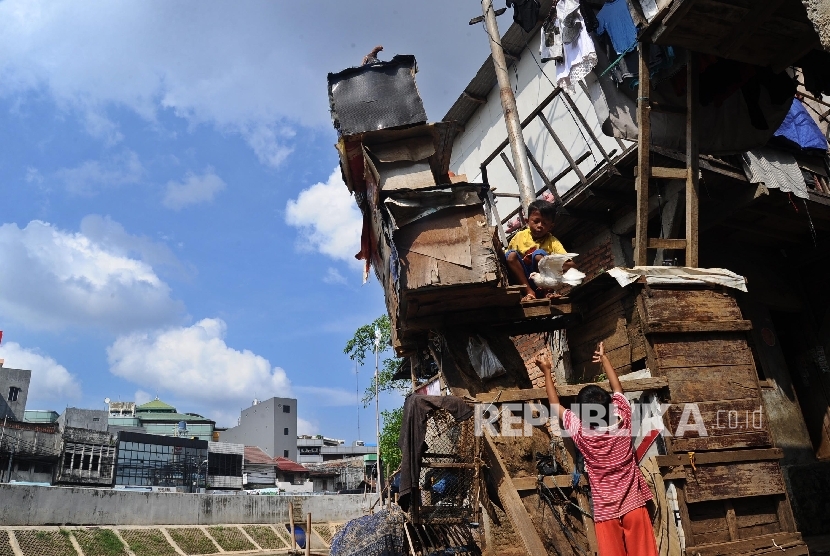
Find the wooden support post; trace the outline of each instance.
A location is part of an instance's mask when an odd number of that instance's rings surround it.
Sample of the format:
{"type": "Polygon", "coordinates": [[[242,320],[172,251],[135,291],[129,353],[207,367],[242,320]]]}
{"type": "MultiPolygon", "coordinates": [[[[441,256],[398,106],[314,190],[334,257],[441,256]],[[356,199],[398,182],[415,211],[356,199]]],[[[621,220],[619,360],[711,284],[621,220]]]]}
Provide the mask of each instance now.
{"type": "Polygon", "coordinates": [[[483,438],[484,444],[484,453],[497,486],[499,497],[506,513],[511,522],[521,544],[528,556],[548,553],[532,522],[521,498],[514,487],[513,483],[493,441],[486,433],[483,438]]]}
{"type": "Polygon", "coordinates": [[[687,51],[687,120],[686,163],[688,174],[686,181],[686,266],[694,268],[699,266],[698,234],[699,230],[699,151],[698,134],[699,128],[697,107],[699,95],[698,56],[691,51],[687,51]]]}
{"type": "Polygon", "coordinates": [[[289,515],[290,537],[290,550],[294,551],[296,547],[296,538],[294,524],[294,519],[293,502],[289,500],[288,505],[289,515]]]}
{"type": "MultiPolygon", "coordinates": [[[[598,149],[608,165],[609,170],[613,173],[618,173],[609,156],[588,124],[583,115],[569,94],[563,90],[562,93],[564,98],[575,114],[582,126],[598,149]]],[[[581,79],[580,82],[587,97],[587,88],[581,79]]]]}
{"type": "Polygon", "coordinates": [[[567,160],[570,166],[574,171],[583,185],[587,184],[587,180],[575,161],[561,140],[555,132],[552,126],[543,113],[540,112],[538,116],[541,121],[567,160]]]}
{"type": "Polygon", "coordinates": [[[545,184],[546,188],[550,191],[554,198],[557,202],[561,202],[561,199],[555,187],[550,180],[546,175],[542,167],[530,150],[528,148],[528,157],[532,165],[539,175],[545,184]]]}
{"type": "Polygon", "coordinates": [[[650,155],[650,78],[648,63],[650,46],[649,42],[639,42],[639,73],[638,106],[637,110],[638,120],[638,158],[637,165],[638,171],[636,180],[637,190],[637,204],[635,226],[635,241],[634,262],[635,266],[645,266],[647,261],[649,197],[650,155]]]}
{"type": "Polygon", "coordinates": [[[311,556],[311,548],[312,526],[312,521],[311,512],[307,513],[306,524],[305,547],[305,556],[311,556]]]}

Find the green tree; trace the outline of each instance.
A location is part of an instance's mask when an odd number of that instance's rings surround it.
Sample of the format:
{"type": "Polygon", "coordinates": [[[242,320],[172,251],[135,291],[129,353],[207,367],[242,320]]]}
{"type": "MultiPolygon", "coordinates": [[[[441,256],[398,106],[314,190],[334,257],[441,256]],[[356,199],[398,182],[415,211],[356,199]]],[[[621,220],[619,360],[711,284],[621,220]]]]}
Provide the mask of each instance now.
{"type": "MultiPolygon", "coordinates": [[[[382,358],[379,365],[379,392],[394,391],[408,391],[411,382],[404,380],[394,380],[393,376],[397,372],[402,360],[391,355],[391,324],[388,315],[382,315],[372,322],[357,329],[352,339],[348,341],[343,352],[361,365],[375,353],[375,328],[380,329],[380,345],[382,358]]],[[[391,410],[385,410],[381,412],[382,424],[379,442],[384,475],[387,469],[395,471],[401,463],[401,452],[398,446],[402,423],[403,407],[391,410]]],[[[363,400],[364,405],[368,405],[377,396],[374,380],[371,386],[366,389],[363,400]]]]}
{"type": "MultiPolygon", "coordinates": [[[[365,364],[366,358],[374,354],[375,348],[375,328],[379,329],[381,334],[380,343],[381,354],[382,358],[379,365],[379,375],[378,379],[380,392],[393,391],[407,391],[410,383],[405,380],[394,380],[393,378],[403,360],[390,355],[391,337],[391,326],[389,317],[385,314],[376,319],[370,324],[364,325],[357,329],[352,339],[348,341],[343,351],[352,360],[356,361],[361,365],[365,364]]],[[[376,396],[374,380],[371,386],[366,388],[363,399],[364,406],[368,405],[376,396]]]]}
{"type": "Polygon", "coordinates": [[[391,472],[395,470],[400,466],[402,456],[401,451],[398,445],[398,440],[401,434],[403,407],[392,410],[385,410],[381,412],[382,422],[382,426],[380,438],[380,446],[384,477],[388,468],[391,472]]]}

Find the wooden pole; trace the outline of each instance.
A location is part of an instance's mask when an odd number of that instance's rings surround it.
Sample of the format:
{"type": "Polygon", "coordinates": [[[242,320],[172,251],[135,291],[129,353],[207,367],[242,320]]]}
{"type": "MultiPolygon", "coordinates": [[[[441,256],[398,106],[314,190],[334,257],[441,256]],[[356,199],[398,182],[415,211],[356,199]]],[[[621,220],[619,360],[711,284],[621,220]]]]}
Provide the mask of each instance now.
{"type": "Polygon", "coordinates": [[[686,183],[686,266],[694,268],[699,266],[698,250],[699,196],[699,156],[698,131],[699,127],[697,113],[699,83],[698,74],[698,56],[691,51],[687,51],[687,81],[686,164],[688,173],[686,183]]]}
{"type": "Polygon", "coordinates": [[[636,212],[634,262],[635,266],[643,266],[647,264],[649,197],[650,157],[650,77],[648,63],[650,46],[649,42],[641,41],[639,45],[639,81],[637,114],[638,118],[638,156],[637,165],[638,171],[636,179],[637,192],[637,203],[636,212]]]}
{"type": "Polygon", "coordinates": [[[500,93],[501,102],[513,161],[516,168],[516,177],[521,197],[521,203],[526,216],[527,206],[536,199],[535,190],[521,125],[514,94],[510,82],[505,54],[500,41],[501,37],[498,28],[492,0],[482,0],[481,4],[484,17],[485,28],[488,34],[492,57],[500,93]]]}
{"type": "Polygon", "coordinates": [[[305,556],[311,556],[311,547],[312,525],[312,521],[311,512],[307,513],[306,524],[305,547],[305,556]]]}
{"type": "Polygon", "coordinates": [[[294,525],[294,518],[293,503],[289,498],[289,517],[290,535],[290,539],[291,551],[294,551],[296,547],[296,539],[294,525]]]}

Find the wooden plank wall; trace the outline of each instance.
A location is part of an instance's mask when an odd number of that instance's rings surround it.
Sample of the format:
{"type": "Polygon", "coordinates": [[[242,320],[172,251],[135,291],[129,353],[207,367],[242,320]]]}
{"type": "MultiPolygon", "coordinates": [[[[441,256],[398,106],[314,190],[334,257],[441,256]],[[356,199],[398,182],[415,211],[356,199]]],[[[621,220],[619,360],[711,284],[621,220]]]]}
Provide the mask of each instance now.
{"type": "Polygon", "coordinates": [[[683,422],[694,425],[700,417],[706,431],[687,430],[680,436],[674,436],[668,443],[670,454],[680,455],[683,465],[664,471],[677,480],[688,554],[749,552],[768,549],[772,542],[763,535],[786,534],[791,545],[787,553],[807,553],[796,531],[776,450],[766,450],[767,460],[753,460],[760,453],[751,449],[771,447],[772,442],[758,382],[754,359],[746,335],[747,326],[731,292],[712,289],[667,289],[646,287],[640,290],[634,303],[645,332],[647,365],[654,376],[667,378],[671,404],[663,419],[667,427],[674,434],[683,422]],[[695,463],[696,454],[716,452],[717,463],[695,463]],[[728,551],[716,549],[721,543],[728,551]]]}

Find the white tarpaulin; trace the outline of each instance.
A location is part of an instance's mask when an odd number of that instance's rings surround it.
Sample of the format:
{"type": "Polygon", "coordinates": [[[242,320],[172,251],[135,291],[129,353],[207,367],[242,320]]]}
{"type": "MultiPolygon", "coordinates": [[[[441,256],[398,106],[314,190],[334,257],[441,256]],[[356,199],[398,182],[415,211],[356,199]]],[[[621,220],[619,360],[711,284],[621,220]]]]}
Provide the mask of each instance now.
{"type": "Polygon", "coordinates": [[[632,268],[615,267],[607,272],[617,280],[620,285],[624,287],[644,276],[647,284],[696,284],[705,283],[725,286],[746,292],[746,278],[726,269],[714,268],[698,268],[651,266],[639,266],[632,268]]]}

